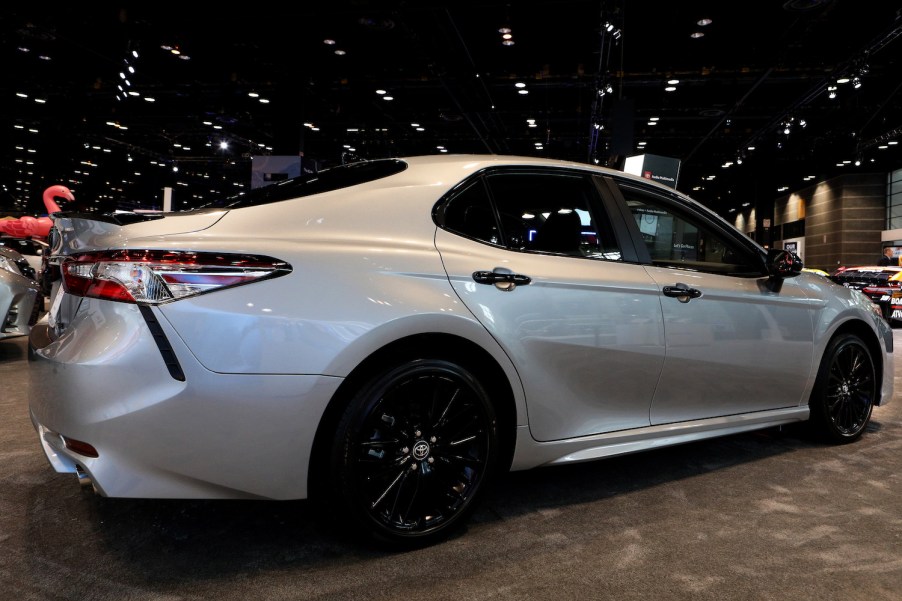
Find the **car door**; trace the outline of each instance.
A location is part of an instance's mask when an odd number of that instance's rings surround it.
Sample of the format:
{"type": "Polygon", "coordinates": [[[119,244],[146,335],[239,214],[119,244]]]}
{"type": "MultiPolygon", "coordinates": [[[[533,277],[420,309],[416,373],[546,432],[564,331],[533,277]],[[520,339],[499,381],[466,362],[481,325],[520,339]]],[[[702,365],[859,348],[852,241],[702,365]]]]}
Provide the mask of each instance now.
{"type": "Polygon", "coordinates": [[[659,287],[666,334],[666,357],[651,409],[651,423],[655,425],[797,406],[803,402],[814,364],[814,314],[818,306],[791,278],[778,281],[767,278],[761,256],[740,234],[694,205],[638,185],[620,182],[619,191],[633,217],[633,235],[640,237],[648,254],[647,272],[659,287]]]}
{"type": "Polygon", "coordinates": [[[616,227],[628,238],[625,219],[615,225],[598,204],[597,188],[590,174],[556,170],[490,170],[458,187],[438,206],[436,243],[453,289],[467,308],[495,338],[515,363],[524,389],[531,433],[537,440],[550,441],[649,425],[649,408],[664,356],[664,337],[658,289],[643,267],[635,262],[635,249],[619,246],[616,227]]]}

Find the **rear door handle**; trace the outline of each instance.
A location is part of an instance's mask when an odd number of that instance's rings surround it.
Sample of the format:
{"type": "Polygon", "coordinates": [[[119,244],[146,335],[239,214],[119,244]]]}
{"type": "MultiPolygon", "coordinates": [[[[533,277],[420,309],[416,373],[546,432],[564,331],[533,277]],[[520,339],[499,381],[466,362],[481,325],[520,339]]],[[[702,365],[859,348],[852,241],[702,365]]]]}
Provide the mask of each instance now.
{"type": "Polygon", "coordinates": [[[513,273],[503,268],[499,268],[493,271],[477,271],[472,274],[473,280],[480,284],[495,285],[498,289],[506,291],[512,290],[517,286],[527,285],[531,282],[531,278],[525,275],[513,273]]]}
{"type": "Polygon", "coordinates": [[[663,294],[666,296],[676,298],[683,303],[687,303],[692,299],[698,298],[702,296],[702,292],[683,283],[676,283],[674,286],[663,286],[663,294]]]}

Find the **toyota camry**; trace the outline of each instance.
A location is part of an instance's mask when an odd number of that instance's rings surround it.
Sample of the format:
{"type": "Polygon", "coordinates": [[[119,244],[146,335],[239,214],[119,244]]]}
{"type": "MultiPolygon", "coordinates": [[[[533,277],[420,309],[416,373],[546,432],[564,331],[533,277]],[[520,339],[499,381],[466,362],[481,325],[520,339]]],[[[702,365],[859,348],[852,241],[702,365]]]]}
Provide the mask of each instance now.
{"type": "Polygon", "coordinates": [[[860,293],[808,272],[791,252],[764,249],[692,199],[648,180],[584,164],[501,156],[440,156],[360,161],[269,185],[197,210],[179,213],[54,214],[51,260],[58,275],[48,316],[30,335],[31,418],[53,469],[74,474],[103,496],[156,498],[321,499],[356,530],[399,545],[436,541],[464,524],[484,492],[502,471],[584,461],[798,422],[835,444],[855,441],[866,428],[873,408],[893,398],[892,334],[877,308],[860,293]]]}

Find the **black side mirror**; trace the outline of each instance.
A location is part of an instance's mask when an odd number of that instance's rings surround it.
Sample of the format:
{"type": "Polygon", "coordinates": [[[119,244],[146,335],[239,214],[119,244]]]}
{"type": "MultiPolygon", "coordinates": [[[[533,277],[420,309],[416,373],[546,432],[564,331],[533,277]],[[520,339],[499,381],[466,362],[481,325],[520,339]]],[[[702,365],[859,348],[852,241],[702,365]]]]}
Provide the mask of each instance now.
{"type": "Polygon", "coordinates": [[[803,262],[795,253],[781,249],[769,249],[767,265],[769,275],[773,278],[780,278],[780,279],[797,276],[802,270],[803,266],[803,262]]]}

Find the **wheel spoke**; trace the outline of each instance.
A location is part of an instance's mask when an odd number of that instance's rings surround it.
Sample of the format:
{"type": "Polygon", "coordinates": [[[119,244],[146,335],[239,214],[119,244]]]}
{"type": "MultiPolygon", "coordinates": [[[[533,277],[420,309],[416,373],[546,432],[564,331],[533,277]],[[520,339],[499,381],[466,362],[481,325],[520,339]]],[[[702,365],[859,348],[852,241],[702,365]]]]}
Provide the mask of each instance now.
{"type": "Polygon", "coordinates": [[[395,487],[406,473],[408,471],[402,469],[397,475],[394,479],[375,501],[372,502],[371,507],[372,509],[379,505],[384,498],[388,495],[391,489],[395,487]]]}

